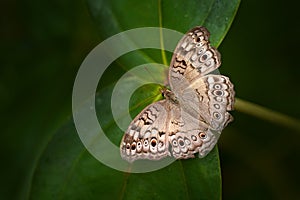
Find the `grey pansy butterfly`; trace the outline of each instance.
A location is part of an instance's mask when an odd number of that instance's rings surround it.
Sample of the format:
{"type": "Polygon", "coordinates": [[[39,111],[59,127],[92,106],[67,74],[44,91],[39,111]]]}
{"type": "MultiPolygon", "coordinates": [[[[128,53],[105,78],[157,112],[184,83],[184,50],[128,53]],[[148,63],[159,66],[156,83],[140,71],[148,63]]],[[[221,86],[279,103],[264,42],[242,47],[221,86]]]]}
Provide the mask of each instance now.
{"type": "Polygon", "coordinates": [[[195,153],[199,153],[199,157],[204,157],[211,151],[217,142],[221,132],[233,118],[227,111],[233,110],[234,98],[234,94],[233,86],[228,77],[220,75],[209,74],[221,65],[220,54],[215,48],[210,46],[208,30],[204,27],[196,27],[191,30],[179,41],[172,58],[169,71],[169,84],[172,91],[165,89],[163,92],[165,99],[159,101],[151,104],[141,111],[130,124],[122,139],[120,146],[121,157],[130,162],[139,159],[159,160],[167,156],[172,156],[177,159],[193,158],[195,153]]]}

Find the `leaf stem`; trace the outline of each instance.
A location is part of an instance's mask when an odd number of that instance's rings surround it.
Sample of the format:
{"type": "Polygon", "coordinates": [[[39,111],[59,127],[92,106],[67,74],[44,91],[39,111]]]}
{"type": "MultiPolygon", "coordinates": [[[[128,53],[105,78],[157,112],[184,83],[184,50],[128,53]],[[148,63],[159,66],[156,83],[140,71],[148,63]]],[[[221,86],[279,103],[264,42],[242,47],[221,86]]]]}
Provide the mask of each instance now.
{"type": "Polygon", "coordinates": [[[161,0],[158,0],[158,11],[159,19],[160,35],[160,40],[161,52],[162,60],[164,65],[168,65],[168,64],[165,52],[164,43],[162,27],[162,9],[161,4],[162,4],[161,0]]]}
{"type": "Polygon", "coordinates": [[[300,132],[300,120],[272,110],[256,104],[237,98],[236,97],[235,108],[236,110],[245,113],[259,118],[279,125],[284,126],[297,131],[300,132]]]}

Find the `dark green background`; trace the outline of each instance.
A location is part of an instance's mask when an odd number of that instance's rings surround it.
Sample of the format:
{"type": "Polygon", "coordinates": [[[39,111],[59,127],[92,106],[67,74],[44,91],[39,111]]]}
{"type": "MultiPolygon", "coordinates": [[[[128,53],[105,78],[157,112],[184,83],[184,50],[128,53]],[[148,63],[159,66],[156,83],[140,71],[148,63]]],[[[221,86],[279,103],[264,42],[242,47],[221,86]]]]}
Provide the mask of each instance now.
{"type": "MultiPolygon", "coordinates": [[[[0,193],[3,199],[23,199],[28,190],[35,165],[55,131],[71,117],[71,92],[76,73],[82,61],[89,51],[101,41],[101,29],[97,28],[90,15],[85,1],[31,1],[26,2],[16,1],[4,1],[0,2],[1,12],[1,61],[0,76],[1,146],[1,188],[0,193]]],[[[219,49],[222,55],[221,73],[229,75],[235,86],[237,97],[256,103],[299,119],[300,117],[299,101],[300,103],[299,86],[300,67],[298,62],[300,28],[298,20],[300,16],[296,2],[282,1],[250,1],[243,1],[231,28],[219,49]]],[[[222,135],[219,146],[223,183],[223,199],[293,199],[300,195],[299,189],[300,147],[299,143],[300,133],[284,127],[257,119],[244,113],[234,112],[235,121],[226,129],[222,135]]]]}

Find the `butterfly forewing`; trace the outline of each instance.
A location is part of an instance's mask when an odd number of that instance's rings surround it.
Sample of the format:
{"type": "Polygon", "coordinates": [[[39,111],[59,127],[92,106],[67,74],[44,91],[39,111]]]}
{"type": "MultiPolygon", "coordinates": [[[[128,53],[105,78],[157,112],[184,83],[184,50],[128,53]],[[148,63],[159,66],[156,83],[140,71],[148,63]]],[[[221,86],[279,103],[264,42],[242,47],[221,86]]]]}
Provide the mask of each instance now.
{"type": "Polygon", "coordinates": [[[191,82],[198,78],[203,76],[213,71],[219,67],[221,63],[220,54],[215,48],[211,47],[209,40],[209,34],[208,30],[204,27],[195,27],[186,34],[179,42],[174,52],[171,62],[169,72],[169,80],[171,88],[173,92],[178,91],[183,88],[186,88],[189,84],[191,82]],[[178,82],[183,84],[178,85],[178,82]]]}
{"type": "Polygon", "coordinates": [[[160,159],[169,155],[168,148],[168,143],[166,133],[168,129],[169,117],[169,102],[166,100],[162,100],[151,104],[144,109],[130,124],[122,139],[120,149],[122,158],[127,160],[131,162],[138,159],[147,159],[156,160],[160,159]]]}

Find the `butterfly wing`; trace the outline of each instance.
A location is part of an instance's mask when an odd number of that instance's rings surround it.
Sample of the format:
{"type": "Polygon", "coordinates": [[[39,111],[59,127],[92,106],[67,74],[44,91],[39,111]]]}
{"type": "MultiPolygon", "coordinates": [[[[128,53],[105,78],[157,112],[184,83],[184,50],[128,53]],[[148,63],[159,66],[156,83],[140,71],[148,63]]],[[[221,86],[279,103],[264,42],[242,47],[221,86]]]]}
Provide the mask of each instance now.
{"type": "Polygon", "coordinates": [[[227,112],[233,109],[234,95],[233,85],[227,77],[220,75],[215,75],[207,74],[218,68],[221,64],[219,52],[214,48],[210,46],[209,37],[209,33],[205,27],[196,27],[191,30],[181,39],[176,48],[170,65],[169,76],[170,86],[181,106],[186,112],[198,119],[203,121],[214,130],[221,131],[232,119],[231,115],[227,112]]]}
{"type": "Polygon", "coordinates": [[[169,73],[169,81],[171,89],[174,92],[180,93],[182,88],[183,89],[188,86],[190,82],[211,72],[216,69],[221,65],[220,54],[214,47],[211,47],[209,40],[209,34],[208,30],[204,27],[195,27],[186,34],[179,42],[175,50],[171,61],[169,73]]]}
{"type": "Polygon", "coordinates": [[[192,84],[188,87],[184,89],[182,95],[177,99],[182,105],[182,109],[189,113],[193,116],[205,122],[209,125],[211,129],[219,131],[223,130],[227,125],[234,118],[227,112],[233,110],[234,98],[234,94],[233,85],[230,81],[228,77],[220,75],[207,75],[192,82],[192,84]]]}
{"type": "Polygon", "coordinates": [[[195,153],[199,153],[199,157],[204,157],[214,146],[220,134],[213,134],[206,124],[198,120],[194,117],[182,110],[177,103],[173,102],[169,99],[166,99],[149,105],[132,121],[124,135],[121,142],[120,150],[122,158],[130,162],[132,162],[138,159],[143,159],[158,160],[168,156],[172,156],[177,159],[182,159],[193,158],[195,153]]]}
{"type": "Polygon", "coordinates": [[[130,124],[122,139],[120,147],[121,157],[129,162],[133,162],[134,160],[141,159],[159,160],[169,155],[167,136],[167,132],[169,120],[170,111],[168,100],[163,100],[153,103],[148,106],[136,116],[134,120],[130,124]]]}
{"type": "Polygon", "coordinates": [[[194,153],[199,153],[199,157],[204,157],[210,152],[217,142],[221,132],[211,130],[207,124],[200,120],[194,117],[178,106],[176,106],[171,110],[170,115],[170,122],[168,130],[169,130],[168,139],[170,147],[169,148],[172,156],[177,159],[181,159],[194,158],[194,153]]]}

